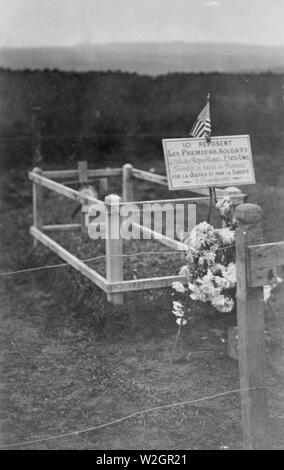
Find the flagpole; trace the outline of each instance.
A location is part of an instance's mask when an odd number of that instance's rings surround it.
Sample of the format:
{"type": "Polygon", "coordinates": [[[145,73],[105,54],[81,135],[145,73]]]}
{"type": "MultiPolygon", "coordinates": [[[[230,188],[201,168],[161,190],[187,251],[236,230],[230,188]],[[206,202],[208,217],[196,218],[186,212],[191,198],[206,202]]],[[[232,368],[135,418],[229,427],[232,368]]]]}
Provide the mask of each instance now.
{"type": "MultiPolygon", "coordinates": [[[[205,136],[207,142],[210,142],[211,138],[211,125],[210,128],[210,132],[209,136],[207,133],[205,136]]],[[[207,96],[207,103],[209,107],[209,111],[210,109],[210,93],[208,93],[207,96]]]]}
{"type": "MultiPolygon", "coordinates": [[[[189,135],[194,138],[205,137],[206,142],[209,144],[211,140],[211,129],[210,106],[210,93],[207,94],[207,99],[205,107],[201,111],[192,127],[189,135]]],[[[216,192],[215,187],[209,187],[209,193],[210,199],[209,206],[209,210],[207,218],[207,222],[210,222],[211,213],[214,205],[214,198],[217,203],[216,192]]]]}
{"type": "Polygon", "coordinates": [[[209,187],[209,197],[210,195],[209,207],[207,219],[207,223],[209,224],[210,223],[210,219],[213,206],[213,188],[211,187],[209,187]]]}

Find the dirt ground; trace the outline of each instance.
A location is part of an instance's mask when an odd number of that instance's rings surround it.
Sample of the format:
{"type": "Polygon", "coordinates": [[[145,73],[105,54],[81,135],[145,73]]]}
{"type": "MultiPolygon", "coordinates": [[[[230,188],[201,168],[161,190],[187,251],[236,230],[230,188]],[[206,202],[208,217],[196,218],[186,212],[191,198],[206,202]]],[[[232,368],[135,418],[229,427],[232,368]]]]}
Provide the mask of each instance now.
{"type": "MultiPolygon", "coordinates": [[[[55,436],[103,424],[149,408],[206,397],[239,388],[238,363],[227,356],[227,327],[236,323],[235,314],[222,315],[203,305],[192,303],[193,322],[183,328],[172,365],[170,359],[177,329],[171,310],[171,289],[127,294],[124,306],[114,307],[107,303],[102,292],[69,267],[62,267],[9,276],[1,277],[1,385],[1,445],[5,448],[12,444],[19,449],[242,449],[239,393],[233,393],[193,404],[173,407],[141,414],[105,428],[84,433],[21,446],[21,442],[55,436]]],[[[61,262],[40,245],[34,251],[28,229],[31,224],[31,188],[24,175],[10,174],[2,181],[6,196],[2,198],[1,216],[2,224],[1,272],[61,262]]],[[[266,310],[267,350],[271,444],[274,449],[284,448],[284,351],[283,346],[284,324],[284,291],[282,285],[275,294],[271,310],[266,310]]],[[[182,262],[181,255],[164,255],[167,249],[151,242],[136,246],[134,242],[125,248],[126,252],[159,250],[161,254],[130,257],[125,263],[126,277],[131,278],[169,273],[174,274],[182,262]]],[[[59,240],[79,257],[95,256],[103,253],[102,243],[91,244],[78,234],[68,238],[66,234],[59,240]]],[[[266,238],[281,239],[281,233],[276,230],[282,219],[275,215],[278,209],[280,189],[262,188],[261,193],[271,194],[270,215],[275,217],[275,232],[266,238]]],[[[54,201],[47,197],[46,204],[50,206],[48,223],[62,218],[62,213],[71,214],[67,205],[58,216],[54,211],[54,201]]],[[[103,262],[93,265],[103,272],[103,262]]],[[[252,192],[252,201],[258,194],[252,192]]]]}

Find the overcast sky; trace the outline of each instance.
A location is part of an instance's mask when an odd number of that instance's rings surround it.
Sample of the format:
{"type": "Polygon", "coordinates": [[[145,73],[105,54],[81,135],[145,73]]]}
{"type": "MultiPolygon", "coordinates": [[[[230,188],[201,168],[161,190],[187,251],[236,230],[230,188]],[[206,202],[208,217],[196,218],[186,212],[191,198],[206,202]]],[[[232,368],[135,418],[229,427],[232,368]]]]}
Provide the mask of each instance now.
{"type": "Polygon", "coordinates": [[[18,46],[71,45],[83,42],[106,43],[115,42],[159,41],[220,42],[279,45],[284,45],[284,0],[0,0],[0,46],[18,46]]]}

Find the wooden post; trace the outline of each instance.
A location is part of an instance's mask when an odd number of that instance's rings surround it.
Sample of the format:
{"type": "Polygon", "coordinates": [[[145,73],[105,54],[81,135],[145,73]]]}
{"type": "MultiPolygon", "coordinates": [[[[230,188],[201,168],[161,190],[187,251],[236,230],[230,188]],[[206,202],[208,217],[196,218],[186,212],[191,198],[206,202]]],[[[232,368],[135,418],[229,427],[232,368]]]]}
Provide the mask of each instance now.
{"type": "MultiPolygon", "coordinates": [[[[123,242],[120,233],[120,220],[119,205],[122,199],[117,195],[112,194],[105,197],[105,202],[111,205],[106,216],[106,227],[105,225],[106,233],[106,280],[112,282],[123,281],[123,260],[122,256],[123,250],[123,242]]],[[[111,293],[107,295],[107,300],[114,304],[123,304],[124,300],[124,296],[123,293],[111,293]]]]}
{"type": "Polygon", "coordinates": [[[122,192],[122,198],[123,202],[129,202],[134,201],[134,185],[133,170],[133,166],[130,164],[125,164],[123,167],[123,172],[122,181],[123,185],[122,192]]]}
{"type": "MultiPolygon", "coordinates": [[[[106,177],[102,178],[100,178],[99,182],[99,186],[98,190],[100,199],[106,197],[109,191],[109,185],[108,178],[106,177]]],[[[110,170],[110,167],[107,167],[106,170],[110,170]]]]}
{"type": "Polygon", "coordinates": [[[78,161],[78,166],[79,180],[80,186],[87,186],[88,184],[88,168],[87,161],[78,161]]]}
{"type": "Polygon", "coordinates": [[[238,346],[240,381],[240,388],[245,390],[241,392],[242,420],[244,439],[246,449],[267,449],[268,441],[267,427],[268,421],[268,414],[267,395],[265,387],[266,383],[265,348],[265,335],[264,312],[263,291],[262,287],[251,288],[248,284],[248,266],[246,254],[248,245],[260,243],[263,241],[262,218],[262,210],[259,206],[252,204],[242,204],[237,207],[236,218],[239,224],[236,231],[236,259],[237,281],[237,309],[238,331],[238,346]]]}
{"type": "MultiPolygon", "coordinates": [[[[80,189],[78,190],[82,190],[88,186],[88,172],[87,161],[78,161],[78,169],[79,177],[80,189]]],[[[81,218],[82,234],[86,236],[87,224],[87,213],[85,207],[85,206],[87,206],[82,203],[81,204],[81,218]]]]}
{"type": "Polygon", "coordinates": [[[99,196],[100,198],[104,198],[108,193],[108,178],[104,177],[106,178],[101,178],[99,181],[99,189],[98,187],[99,196]]]}
{"type": "Polygon", "coordinates": [[[40,107],[33,107],[32,110],[32,142],[33,162],[33,166],[37,166],[41,164],[42,160],[41,147],[41,137],[39,128],[38,115],[40,113],[41,109],[40,107]]]}
{"type": "MultiPolygon", "coordinates": [[[[33,208],[33,226],[40,230],[42,230],[43,223],[41,210],[42,212],[42,194],[43,188],[38,184],[34,181],[33,180],[32,186],[33,208]]],[[[33,169],[33,173],[41,174],[42,172],[43,171],[39,168],[37,167],[33,169]]],[[[34,248],[36,248],[38,243],[38,242],[34,237],[33,244],[34,248]]]]}

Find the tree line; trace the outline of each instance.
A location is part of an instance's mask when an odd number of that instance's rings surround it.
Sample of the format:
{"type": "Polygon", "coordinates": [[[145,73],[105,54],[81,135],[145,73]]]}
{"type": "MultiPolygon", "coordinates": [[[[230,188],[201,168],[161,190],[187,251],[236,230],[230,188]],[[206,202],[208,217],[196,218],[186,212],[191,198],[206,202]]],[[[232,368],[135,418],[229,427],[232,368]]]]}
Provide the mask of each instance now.
{"type": "Polygon", "coordinates": [[[33,106],[41,106],[40,128],[42,136],[42,151],[46,162],[56,165],[86,157],[91,164],[102,166],[106,157],[110,155],[120,164],[130,158],[137,164],[161,158],[161,138],[187,136],[193,123],[206,101],[207,92],[211,92],[211,109],[212,135],[250,134],[252,145],[264,170],[274,164],[274,158],[267,162],[265,156],[274,154],[277,165],[283,150],[282,126],[284,121],[283,96],[283,74],[265,73],[261,74],[175,73],[153,77],[121,72],[95,72],[79,73],[54,70],[30,70],[14,71],[0,68],[0,96],[1,102],[0,125],[0,141],[1,163],[5,166],[31,166],[31,115],[33,106]]]}

